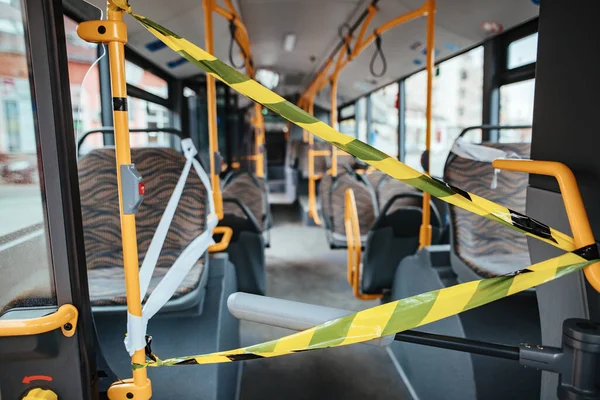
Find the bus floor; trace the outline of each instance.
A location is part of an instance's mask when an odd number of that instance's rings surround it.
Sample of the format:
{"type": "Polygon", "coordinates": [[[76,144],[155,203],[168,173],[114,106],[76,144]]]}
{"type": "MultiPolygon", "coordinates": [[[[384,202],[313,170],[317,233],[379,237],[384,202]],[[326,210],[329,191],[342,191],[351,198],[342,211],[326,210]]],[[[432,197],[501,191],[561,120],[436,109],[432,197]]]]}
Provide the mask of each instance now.
{"type": "MultiPolygon", "coordinates": [[[[244,362],[240,400],[284,399],[288,400],[313,399],[398,399],[402,397],[403,384],[385,348],[360,344],[272,358],[244,362]]],[[[346,250],[329,250],[323,228],[302,226],[299,210],[294,206],[272,206],[274,225],[271,231],[271,247],[266,251],[267,273],[267,296],[357,311],[377,305],[375,301],[361,301],[354,298],[346,279],[346,250]]],[[[288,330],[242,321],[241,328],[242,345],[250,345],[277,338],[293,332],[288,330]]]]}

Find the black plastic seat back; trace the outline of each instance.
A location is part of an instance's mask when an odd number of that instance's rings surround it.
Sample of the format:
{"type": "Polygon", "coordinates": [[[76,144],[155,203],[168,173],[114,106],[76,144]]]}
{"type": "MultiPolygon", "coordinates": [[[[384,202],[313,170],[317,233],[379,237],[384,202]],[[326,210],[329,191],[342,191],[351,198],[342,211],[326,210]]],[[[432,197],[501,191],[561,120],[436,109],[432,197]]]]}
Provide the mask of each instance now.
{"type": "MultiPolygon", "coordinates": [[[[396,268],[404,258],[415,253],[419,246],[419,233],[422,220],[422,193],[412,190],[407,190],[402,186],[392,185],[401,190],[392,195],[386,194],[389,198],[381,210],[379,215],[368,234],[362,261],[363,265],[361,284],[361,292],[367,294],[381,294],[392,288],[396,268]]],[[[431,223],[433,228],[432,243],[437,244],[441,235],[442,220],[438,211],[433,202],[431,202],[431,223]]]]}

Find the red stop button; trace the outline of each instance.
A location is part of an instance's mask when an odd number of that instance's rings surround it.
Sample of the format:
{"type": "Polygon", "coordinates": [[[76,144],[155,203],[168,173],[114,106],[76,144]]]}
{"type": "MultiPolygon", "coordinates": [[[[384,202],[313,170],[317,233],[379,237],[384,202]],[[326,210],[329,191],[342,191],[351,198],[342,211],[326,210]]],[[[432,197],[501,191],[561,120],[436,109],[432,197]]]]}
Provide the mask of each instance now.
{"type": "Polygon", "coordinates": [[[138,191],[139,195],[144,195],[145,193],[145,184],[144,182],[140,182],[138,185],[138,191]]]}

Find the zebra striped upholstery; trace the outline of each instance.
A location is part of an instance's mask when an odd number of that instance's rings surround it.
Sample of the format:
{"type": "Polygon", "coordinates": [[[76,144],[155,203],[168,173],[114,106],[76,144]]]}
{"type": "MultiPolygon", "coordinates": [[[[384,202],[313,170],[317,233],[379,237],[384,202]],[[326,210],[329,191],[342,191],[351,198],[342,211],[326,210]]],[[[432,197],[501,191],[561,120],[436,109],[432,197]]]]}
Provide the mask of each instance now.
{"type": "MultiPolygon", "coordinates": [[[[376,193],[377,194],[377,189],[381,181],[387,177],[387,175],[379,170],[376,170],[370,173],[366,174],[365,173],[366,180],[367,179],[376,193]]],[[[377,198],[380,208],[382,206],[378,196],[377,197],[377,198]]]]}
{"type": "MultiPolygon", "coordinates": [[[[268,207],[267,190],[266,182],[249,172],[240,172],[236,171],[225,183],[222,193],[224,197],[237,198],[251,211],[259,225],[259,228],[264,231],[266,227],[268,207]]],[[[227,203],[223,203],[224,214],[232,214],[242,218],[246,218],[245,214],[235,204],[227,203]]]]}
{"type": "MultiPolygon", "coordinates": [[[[79,160],[79,175],[85,247],[88,270],[91,304],[95,306],[104,305],[126,305],[122,256],[121,237],[115,155],[114,149],[104,148],[92,151],[79,160]]],[[[161,217],[183,169],[186,160],[184,156],[171,149],[163,148],[139,148],[131,150],[133,162],[144,179],[146,190],[145,198],[136,215],[136,227],[140,265],[144,258],[161,217]]],[[[155,273],[149,288],[150,293],[187,245],[204,231],[207,200],[206,192],[199,178],[192,170],[189,175],[156,266],[155,273]]],[[[204,269],[203,259],[194,266],[172,298],[178,298],[198,287],[204,269]]]]}
{"type": "MultiPolygon", "coordinates": [[[[301,142],[300,148],[298,154],[299,165],[299,170],[302,171],[302,176],[307,179],[308,175],[308,153],[309,147],[308,143],[301,142]]],[[[324,174],[329,168],[330,161],[330,157],[325,156],[316,156],[314,163],[315,167],[314,170],[315,174],[324,174]]],[[[315,140],[314,143],[314,150],[318,151],[325,150],[330,150],[330,145],[323,141],[315,140]]]]}
{"type": "MultiPolygon", "coordinates": [[[[380,212],[385,206],[395,195],[409,193],[421,193],[418,190],[402,182],[388,176],[382,179],[376,189],[377,198],[380,212]]],[[[387,212],[388,214],[405,207],[415,207],[422,208],[422,202],[419,198],[410,197],[408,198],[397,198],[392,205],[388,208],[387,212]]]]}
{"type": "MultiPolygon", "coordinates": [[[[492,277],[502,275],[530,265],[526,236],[487,219],[454,206],[450,206],[450,220],[453,238],[452,243],[454,253],[466,266],[482,277],[492,277]]],[[[481,162],[461,158],[451,153],[445,166],[444,179],[449,184],[499,203],[508,208],[521,213],[525,212],[528,174],[505,171],[500,172],[497,176],[497,190],[490,187],[494,174],[494,169],[491,163],[481,162]]],[[[481,143],[483,145],[518,154],[522,158],[529,158],[530,143],[481,143]]]]}
{"type": "Polygon", "coordinates": [[[348,188],[353,189],[359,218],[361,236],[365,238],[370,228],[377,216],[376,201],[373,191],[368,182],[364,181],[362,177],[352,172],[344,171],[340,171],[337,177],[333,178],[329,175],[324,176],[319,187],[319,199],[321,203],[321,209],[323,217],[327,221],[326,226],[331,232],[334,239],[346,241],[346,237],[344,221],[345,193],[348,188]]]}

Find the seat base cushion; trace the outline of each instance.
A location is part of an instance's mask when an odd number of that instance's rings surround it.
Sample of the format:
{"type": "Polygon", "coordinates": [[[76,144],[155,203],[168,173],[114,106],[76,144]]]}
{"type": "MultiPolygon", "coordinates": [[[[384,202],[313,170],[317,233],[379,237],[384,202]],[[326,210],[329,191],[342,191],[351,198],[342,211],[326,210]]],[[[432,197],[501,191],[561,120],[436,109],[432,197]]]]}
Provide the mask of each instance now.
{"type": "MultiPolygon", "coordinates": [[[[91,306],[107,306],[126,305],[125,281],[123,268],[110,267],[106,268],[96,268],[88,271],[88,277],[91,306]]],[[[201,260],[195,264],[179,286],[171,299],[172,300],[179,298],[191,292],[199,286],[204,269],[204,260],[201,260]]],[[[157,267],[154,272],[149,286],[145,301],[153,291],[163,277],[165,276],[169,269],[164,267],[157,267]]]]}
{"type": "Polygon", "coordinates": [[[515,253],[511,254],[491,254],[474,258],[468,257],[461,257],[466,264],[474,271],[482,277],[489,278],[507,274],[526,268],[531,264],[530,260],[529,253],[515,253]]]}

